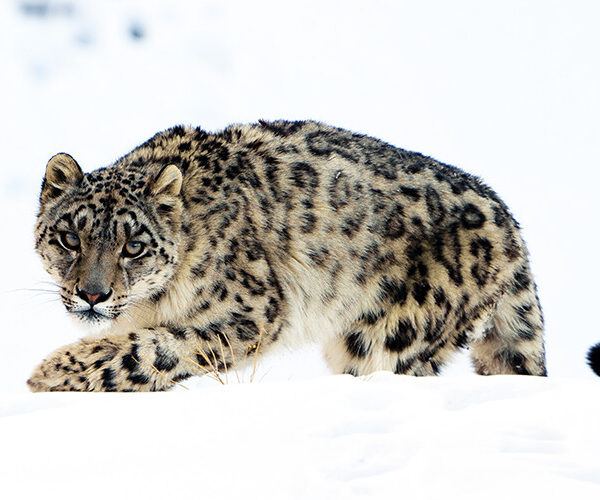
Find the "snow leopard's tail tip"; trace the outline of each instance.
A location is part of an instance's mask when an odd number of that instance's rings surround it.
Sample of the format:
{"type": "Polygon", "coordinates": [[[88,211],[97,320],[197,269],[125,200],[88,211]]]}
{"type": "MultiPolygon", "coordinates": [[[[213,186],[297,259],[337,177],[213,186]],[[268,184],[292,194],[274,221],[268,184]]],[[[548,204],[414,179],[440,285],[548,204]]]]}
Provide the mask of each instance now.
{"type": "Polygon", "coordinates": [[[587,355],[587,360],[589,365],[594,372],[600,377],[600,342],[592,347],[590,349],[587,355]]]}

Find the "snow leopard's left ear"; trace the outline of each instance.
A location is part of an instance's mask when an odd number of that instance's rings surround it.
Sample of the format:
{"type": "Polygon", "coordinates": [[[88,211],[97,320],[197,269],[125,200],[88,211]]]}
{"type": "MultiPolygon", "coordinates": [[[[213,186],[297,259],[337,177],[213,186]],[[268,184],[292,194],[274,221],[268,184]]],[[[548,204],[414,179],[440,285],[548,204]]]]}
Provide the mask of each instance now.
{"type": "Polygon", "coordinates": [[[42,205],[48,201],[61,195],[67,190],[80,184],[84,175],[78,163],[69,155],[65,153],[59,153],[51,158],[48,162],[40,196],[40,202],[42,205]]]}
{"type": "Polygon", "coordinates": [[[177,166],[171,164],[164,167],[156,176],[151,183],[149,187],[150,194],[155,197],[163,196],[174,197],[178,196],[181,190],[183,178],[181,172],[177,166]]]}

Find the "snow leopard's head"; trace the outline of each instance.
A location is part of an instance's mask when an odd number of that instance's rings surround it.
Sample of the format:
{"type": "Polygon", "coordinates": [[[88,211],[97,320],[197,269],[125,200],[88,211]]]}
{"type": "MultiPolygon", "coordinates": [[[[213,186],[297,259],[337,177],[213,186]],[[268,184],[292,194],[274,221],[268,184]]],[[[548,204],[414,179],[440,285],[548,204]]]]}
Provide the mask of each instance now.
{"type": "Polygon", "coordinates": [[[180,196],[183,176],[177,166],[161,164],[157,161],[139,162],[134,165],[113,166],[85,174],[71,156],[61,153],[51,158],[47,166],[40,197],[40,208],[35,229],[35,247],[46,269],[60,287],[60,296],[68,312],[87,326],[102,329],[106,327],[132,304],[148,299],[165,289],[177,266],[180,218],[182,207],[180,196]]]}

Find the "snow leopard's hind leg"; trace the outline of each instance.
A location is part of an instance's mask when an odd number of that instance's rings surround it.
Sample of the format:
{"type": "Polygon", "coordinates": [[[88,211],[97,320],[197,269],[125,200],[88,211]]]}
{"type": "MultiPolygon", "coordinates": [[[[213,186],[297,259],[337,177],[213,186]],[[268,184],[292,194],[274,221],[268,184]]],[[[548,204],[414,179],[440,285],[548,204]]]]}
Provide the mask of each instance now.
{"type": "MultiPolygon", "coordinates": [[[[343,373],[359,376],[382,370],[404,375],[425,376],[437,375],[445,365],[459,349],[465,346],[467,339],[466,333],[453,327],[456,320],[450,302],[441,294],[437,294],[437,304],[423,314],[419,313],[417,304],[410,299],[411,304],[393,305],[383,303],[381,308],[367,309],[339,335],[331,339],[324,347],[324,357],[331,369],[336,373],[343,373]]],[[[397,302],[403,302],[401,288],[394,288],[395,281],[384,279],[387,288],[399,291],[392,299],[397,302]]],[[[483,323],[486,319],[482,316],[474,320],[475,324],[483,323]]]]}
{"type": "Polygon", "coordinates": [[[480,375],[513,374],[546,376],[543,336],[543,317],[527,261],[523,261],[515,267],[506,286],[492,295],[482,295],[470,301],[466,293],[458,300],[444,293],[440,287],[436,287],[430,297],[430,302],[419,307],[413,299],[400,292],[401,288],[392,286],[400,281],[384,278],[385,289],[397,290],[391,297],[384,297],[378,306],[366,309],[342,332],[324,345],[324,356],[334,373],[346,373],[358,376],[381,370],[416,376],[437,375],[455,352],[469,344],[475,369],[480,375]]]}
{"type": "Polygon", "coordinates": [[[543,338],[543,317],[533,278],[527,261],[523,261],[513,275],[504,294],[499,300],[489,328],[481,339],[476,339],[470,343],[472,361],[476,370],[480,375],[513,374],[546,376],[545,353],[543,338]]]}

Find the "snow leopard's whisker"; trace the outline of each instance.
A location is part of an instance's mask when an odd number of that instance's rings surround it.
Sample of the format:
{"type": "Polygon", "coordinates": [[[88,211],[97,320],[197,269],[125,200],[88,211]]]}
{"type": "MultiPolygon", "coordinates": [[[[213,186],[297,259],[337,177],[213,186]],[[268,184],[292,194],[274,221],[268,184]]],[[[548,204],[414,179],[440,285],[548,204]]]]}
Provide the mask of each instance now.
{"type": "Polygon", "coordinates": [[[48,294],[58,294],[61,292],[55,289],[55,290],[39,288],[15,288],[17,289],[12,289],[0,291],[0,295],[5,294],[25,293],[48,294]]]}
{"type": "Polygon", "coordinates": [[[143,297],[128,297],[127,307],[132,308],[138,308],[146,312],[154,313],[157,309],[147,302],[147,298],[143,297]]]}
{"type": "Polygon", "coordinates": [[[125,309],[120,312],[134,329],[143,329],[142,325],[139,323],[137,319],[135,319],[127,309],[125,309]]]}

